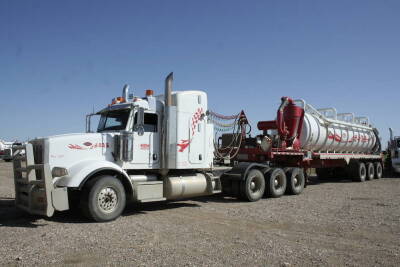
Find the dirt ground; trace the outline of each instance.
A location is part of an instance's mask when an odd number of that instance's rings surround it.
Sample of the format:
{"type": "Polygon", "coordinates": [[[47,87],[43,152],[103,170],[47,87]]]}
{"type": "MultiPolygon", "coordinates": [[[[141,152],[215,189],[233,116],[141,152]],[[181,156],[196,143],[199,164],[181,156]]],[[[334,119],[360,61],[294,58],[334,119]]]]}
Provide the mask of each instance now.
{"type": "Polygon", "coordinates": [[[0,265],[42,265],[49,264],[98,265],[102,264],[159,266],[188,265],[203,266],[207,265],[222,266],[230,265],[265,266],[400,266],[400,178],[388,178],[360,183],[354,183],[347,180],[332,180],[320,183],[315,177],[300,196],[286,196],[276,199],[263,199],[252,204],[221,196],[203,197],[184,201],[129,205],[121,218],[109,223],[93,223],[86,220],[78,213],[60,212],[51,218],[47,218],[28,215],[14,207],[14,191],[11,163],[0,162],[0,265]]]}

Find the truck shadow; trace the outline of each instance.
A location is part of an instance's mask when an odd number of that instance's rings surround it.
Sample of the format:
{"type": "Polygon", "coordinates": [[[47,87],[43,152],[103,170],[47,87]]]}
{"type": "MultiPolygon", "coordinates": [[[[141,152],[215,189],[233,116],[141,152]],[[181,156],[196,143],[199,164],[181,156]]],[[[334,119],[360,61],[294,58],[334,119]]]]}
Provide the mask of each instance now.
{"type": "MultiPolygon", "coordinates": [[[[49,222],[64,223],[71,223],[75,224],[84,223],[97,223],[84,217],[78,208],[73,208],[70,210],[62,212],[57,212],[51,217],[31,215],[16,208],[14,198],[0,198],[0,227],[36,228],[48,225],[49,222]]],[[[121,216],[132,216],[141,214],[145,214],[157,211],[175,209],[185,207],[197,207],[200,205],[181,201],[183,202],[162,202],[144,203],[140,204],[136,203],[129,203],[121,216]]]]}
{"type": "MultiPolygon", "coordinates": [[[[131,216],[150,213],[156,211],[174,209],[185,207],[195,207],[199,205],[187,203],[181,202],[182,203],[176,202],[153,202],[151,203],[128,203],[124,211],[121,216],[131,216]]],[[[74,224],[83,223],[98,223],[84,217],[84,216],[78,208],[74,208],[64,212],[56,212],[53,217],[48,218],[44,218],[45,220],[54,222],[67,223],[76,223],[74,224]]]]}
{"type": "Polygon", "coordinates": [[[310,176],[308,179],[307,186],[318,185],[318,184],[329,183],[354,183],[354,181],[350,178],[345,177],[333,178],[328,178],[320,179],[316,176],[310,176]]]}
{"type": "MultiPolygon", "coordinates": [[[[327,183],[360,183],[356,181],[353,181],[351,177],[346,177],[332,178],[328,178],[320,179],[316,176],[312,176],[308,178],[308,181],[307,186],[309,186],[327,183]]],[[[395,179],[399,177],[391,176],[386,176],[386,175],[381,178],[382,179],[395,179]]],[[[379,179],[372,179],[375,180],[379,181],[379,179]]],[[[367,182],[368,182],[368,180],[364,181],[367,182]]]]}
{"type": "Polygon", "coordinates": [[[0,227],[14,227],[31,228],[35,228],[47,225],[42,223],[37,223],[35,222],[42,218],[39,216],[33,216],[26,213],[17,209],[14,205],[14,198],[0,198],[0,227]]]}

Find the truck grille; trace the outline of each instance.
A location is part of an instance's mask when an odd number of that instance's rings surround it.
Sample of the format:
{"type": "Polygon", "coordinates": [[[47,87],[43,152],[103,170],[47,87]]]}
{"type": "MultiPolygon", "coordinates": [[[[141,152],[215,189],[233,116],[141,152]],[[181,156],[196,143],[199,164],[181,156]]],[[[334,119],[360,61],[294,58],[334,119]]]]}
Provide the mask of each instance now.
{"type": "Polygon", "coordinates": [[[34,143],[33,145],[34,163],[37,164],[42,164],[44,163],[43,160],[44,157],[43,145],[38,143],[34,143]]]}
{"type": "MultiPolygon", "coordinates": [[[[44,149],[42,142],[34,142],[32,143],[33,147],[33,152],[34,160],[34,164],[43,164],[44,162],[44,149]]],[[[43,178],[43,174],[41,170],[37,169],[35,171],[37,180],[42,180],[43,178]]]]}

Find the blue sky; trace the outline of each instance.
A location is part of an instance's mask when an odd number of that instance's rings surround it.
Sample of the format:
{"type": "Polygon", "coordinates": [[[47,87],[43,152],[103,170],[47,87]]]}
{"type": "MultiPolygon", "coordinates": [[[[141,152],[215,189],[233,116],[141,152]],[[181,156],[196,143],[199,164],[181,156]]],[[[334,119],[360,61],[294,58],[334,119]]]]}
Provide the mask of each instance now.
{"type": "Polygon", "coordinates": [[[24,139],[63,133],[84,131],[84,115],[94,109],[100,109],[121,93],[123,84],[128,83],[137,95],[143,95],[145,89],[151,88],[162,93],[164,77],[172,70],[175,75],[174,87],[178,90],[199,89],[208,92],[210,109],[220,113],[233,114],[244,109],[254,127],[259,120],[273,120],[282,95],[303,98],[315,107],[336,107],[339,112],[353,112],[359,115],[368,115],[386,141],[390,125],[400,134],[399,102],[400,98],[400,1],[218,1],[33,1],[16,1],[2,0],[0,7],[0,139],[24,139]]]}

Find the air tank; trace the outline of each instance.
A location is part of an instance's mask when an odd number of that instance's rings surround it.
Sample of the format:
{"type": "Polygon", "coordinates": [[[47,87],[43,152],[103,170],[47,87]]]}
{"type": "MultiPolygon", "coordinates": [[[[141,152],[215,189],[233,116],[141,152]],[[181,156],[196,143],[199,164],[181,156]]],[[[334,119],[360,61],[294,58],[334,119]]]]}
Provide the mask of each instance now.
{"type": "Polygon", "coordinates": [[[311,106],[305,104],[304,100],[295,100],[301,103],[305,111],[304,116],[304,120],[300,137],[301,144],[301,148],[306,150],[326,152],[325,151],[340,153],[373,153],[375,149],[377,141],[377,137],[373,129],[369,124],[368,118],[363,117],[355,118],[353,114],[351,113],[336,114],[335,108],[316,110],[311,106]],[[324,115],[325,111],[332,111],[329,117],[324,115]]]}

